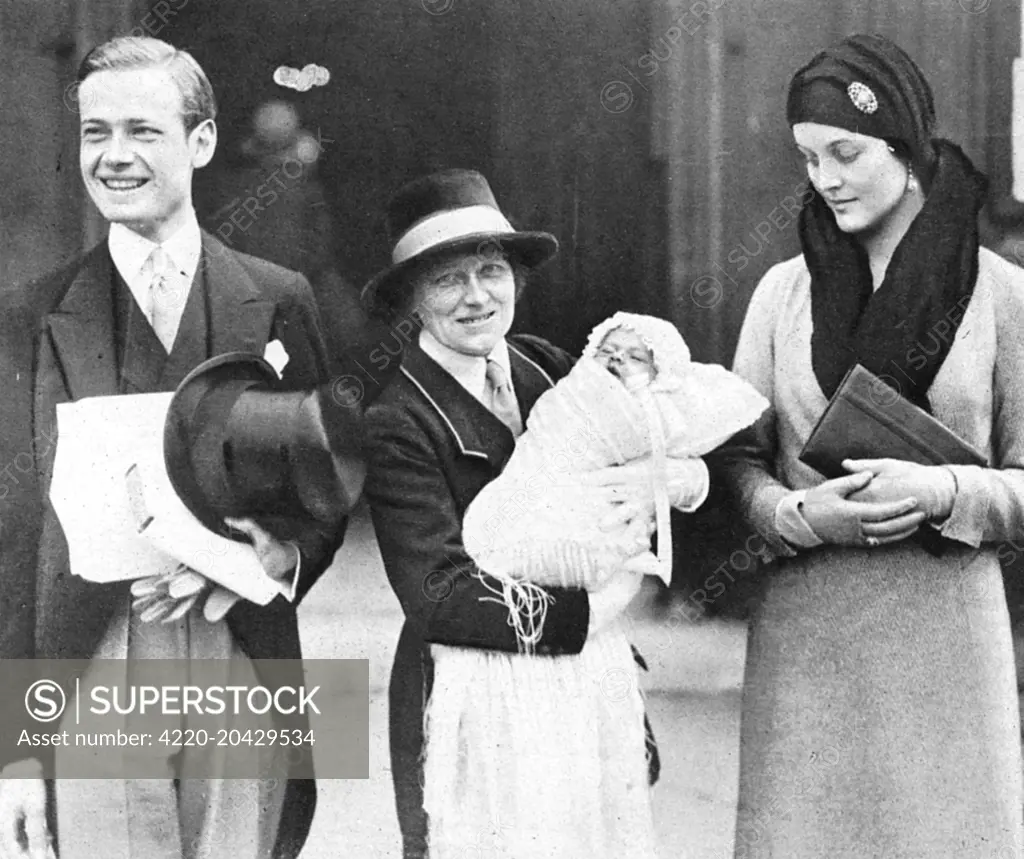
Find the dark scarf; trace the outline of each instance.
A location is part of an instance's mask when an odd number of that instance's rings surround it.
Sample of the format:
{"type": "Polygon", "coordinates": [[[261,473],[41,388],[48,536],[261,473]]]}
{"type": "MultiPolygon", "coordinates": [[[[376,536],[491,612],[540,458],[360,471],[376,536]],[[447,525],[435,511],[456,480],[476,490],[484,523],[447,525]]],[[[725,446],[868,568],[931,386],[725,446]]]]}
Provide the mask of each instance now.
{"type": "Polygon", "coordinates": [[[978,271],[978,241],[977,218],[988,183],[958,146],[947,141],[936,140],[937,164],[924,205],[894,252],[881,286],[874,291],[867,253],[855,238],[839,230],[831,211],[817,192],[801,213],[799,227],[804,257],[811,275],[813,370],[823,392],[830,400],[846,372],[858,362],[911,401],[930,411],[927,392],[947,355],[972,294],[978,271]]]}

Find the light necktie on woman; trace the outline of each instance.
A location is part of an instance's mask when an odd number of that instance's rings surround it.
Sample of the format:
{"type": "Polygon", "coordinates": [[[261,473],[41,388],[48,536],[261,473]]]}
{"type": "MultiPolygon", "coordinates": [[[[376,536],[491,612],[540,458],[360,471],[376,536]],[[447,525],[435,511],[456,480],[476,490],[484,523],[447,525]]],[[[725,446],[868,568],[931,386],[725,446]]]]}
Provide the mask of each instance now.
{"type": "Polygon", "coordinates": [[[486,366],[486,379],[489,392],[490,411],[510,429],[514,437],[518,438],[523,432],[523,425],[517,401],[508,380],[504,370],[499,363],[491,359],[487,359],[486,366]]]}

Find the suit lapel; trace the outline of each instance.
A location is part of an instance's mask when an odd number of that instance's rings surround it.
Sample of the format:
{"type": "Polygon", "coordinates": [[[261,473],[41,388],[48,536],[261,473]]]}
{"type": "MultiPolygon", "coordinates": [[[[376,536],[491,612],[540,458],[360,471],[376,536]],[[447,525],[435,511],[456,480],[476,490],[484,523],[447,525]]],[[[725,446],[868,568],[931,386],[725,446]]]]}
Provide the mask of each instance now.
{"type": "Polygon", "coordinates": [[[501,470],[514,449],[515,441],[509,429],[438,364],[421,350],[414,341],[408,348],[400,370],[414,385],[447,426],[464,456],[487,460],[496,470],[501,470]]]}
{"type": "MultiPolygon", "coordinates": [[[[34,398],[36,437],[51,438],[55,433],[55,411],[58,403],[95,396],[118,394],[117,349],[114,332],[113,267],[105,241],[87,255],[56,309],[44,318],[38,351],[34,398]]],[[[55,451],[53,444],[36,447],[36,466],[44,514],[37,558],[36,599],[36,644],[38,656],[88,658],[94,651],[115,608],[124,603],[124,584],[96,585],[68,573],[67,545],[52,508],[47,503],[55,451]]]]}
{"type": "Polygon", "coordinates": [[[263,299],[260,291],[238,259],[235,253],[204,231],[202,262],[208,298],[210,347],[208,354],[212,356],[228,352],[241,351],[262,355],[269,338],[275,310],[275,303],[263,299]]]}
{"type": "Polygon", "coordinates": [[[46,321],[68,394],[73,400],[91,396],[109,395],[118,393],[117,362],[112,299],[112,263],[105,241],[87,256],[55,312],[47,314],[46,321]]]}

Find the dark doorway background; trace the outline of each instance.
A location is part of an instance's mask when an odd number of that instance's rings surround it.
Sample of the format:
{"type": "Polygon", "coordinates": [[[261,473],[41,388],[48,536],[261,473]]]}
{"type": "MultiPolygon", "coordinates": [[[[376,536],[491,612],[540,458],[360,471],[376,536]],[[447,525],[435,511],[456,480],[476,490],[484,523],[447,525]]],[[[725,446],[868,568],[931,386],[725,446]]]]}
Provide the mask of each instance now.
{"type": "Polygon", "coordinates": [[[553,231],[563,244],[560,258],[537,277],[518,311],[517,326],[579,350],[591,325],[618,308],[666,314],[664,256],[658,252],[658,171],[649,158],[649,125],[643,107],[620,117],[602,107],[603,82],[624,74],[620,66],[644,51],[648,29],[643,4],[594,4],[570,0],[554,3],[525,0],[512,6],[451,0],[291,3],[193,0],[170,19],[160,37],[192,52],[211,78],[220,99],[221,142],[210,172],[227,168],[248,130],[251,111],[266,98],[286,98],[300,110],[304,125],[323,140],[319,174],[336,222],[337,265],[344,276],[361,286],[390,256],[381,223],[387,195],[408,179],[436,169],[458,166],[478,169],[488,177],[504,210],[518,227],[553,231]],[[303,93],[279,87],[271,77],[279,64],[300,68],[314,62],[330,70],[330,83],[303,93]]]}

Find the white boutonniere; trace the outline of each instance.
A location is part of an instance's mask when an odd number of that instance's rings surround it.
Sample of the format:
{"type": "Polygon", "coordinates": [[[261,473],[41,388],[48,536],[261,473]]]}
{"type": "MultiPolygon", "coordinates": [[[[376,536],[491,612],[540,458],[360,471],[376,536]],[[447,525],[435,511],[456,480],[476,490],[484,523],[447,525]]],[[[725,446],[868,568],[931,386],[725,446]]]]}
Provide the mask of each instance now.
{"type": "Polygon", "coordinates": [[[283,370],[289,361],[290,357],[279,339],[275,339],[266,345],[263,357],[274,369],[280,378],[283,370]]]}

